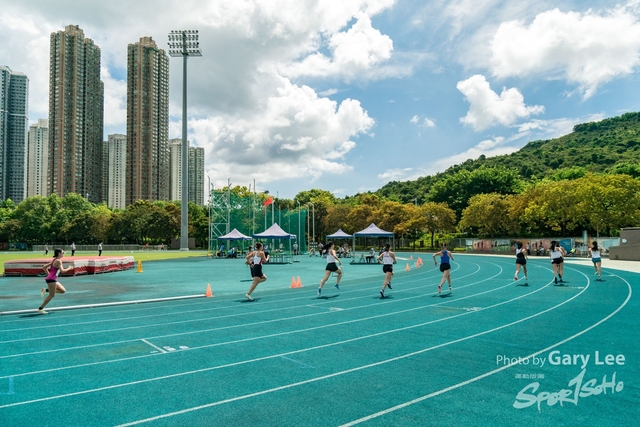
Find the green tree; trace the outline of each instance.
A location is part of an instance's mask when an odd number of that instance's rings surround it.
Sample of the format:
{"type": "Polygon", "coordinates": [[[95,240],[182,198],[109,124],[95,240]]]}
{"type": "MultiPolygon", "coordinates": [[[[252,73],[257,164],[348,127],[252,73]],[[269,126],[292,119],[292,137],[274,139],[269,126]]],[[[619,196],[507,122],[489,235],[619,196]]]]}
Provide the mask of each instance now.
{"type": "Polygon", "coordinates": [[[428,197],[430,201],[442,203],[443,202],[447,203],[449,207],[455,210],[459,218],[464,208],[468,206],[471,197],[478,194],[486,194],[490,193],[505,194],[517,194],[523,189],[524,184],[519,175],[517,170],[498,166],[494,167],[483,167],[470,171],[463,169],[435,183],[431,189],[428,197]]]}
{"type": "Polygon", "coordinates": [[[590,174],[575,184],[579,185],[577,191],[582,201],[582,208],[591,229],[611,235],[617,234],[620,228],[637,225],[640,221],[640,182],[627,175],[596,175],[590,174]]]}
{"type": "Polygon", "coordinates": [[[431,246],[433,249],[434,243],[434,237],[436,232],[450,232],[455,230],[456,222],[456,214],[454,210],[450,208],[446,203],[427,202],[420,207],[420,214],[424,221],[424,227],[431,235],[431,246]]]}
{"type": "Polygon", "coordinates": [[[468,205],[463,211],[462,217],[459,223],[459,227],[463,229],[470,228],[475,228],[481,233],[493,238],[498,234],[509,232],[509,222],[506,213],[509,207],[507,196],[495,193],[489,194],[478,194],[471,197],[468,205]]]}

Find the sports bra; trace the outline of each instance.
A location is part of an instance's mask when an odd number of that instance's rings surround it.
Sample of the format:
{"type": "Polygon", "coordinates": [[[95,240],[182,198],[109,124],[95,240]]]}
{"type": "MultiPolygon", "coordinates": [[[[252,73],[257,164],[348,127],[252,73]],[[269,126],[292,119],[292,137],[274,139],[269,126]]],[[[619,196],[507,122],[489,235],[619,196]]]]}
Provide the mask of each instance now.
{"type": "Polygon", "coordinates": [[[262,261],[263,261],[262,257],[258,255],[255,255],[259,252],[255,252],[254,256],[252,257],[252,261],[254,265],[262,265],[262,261]]]}

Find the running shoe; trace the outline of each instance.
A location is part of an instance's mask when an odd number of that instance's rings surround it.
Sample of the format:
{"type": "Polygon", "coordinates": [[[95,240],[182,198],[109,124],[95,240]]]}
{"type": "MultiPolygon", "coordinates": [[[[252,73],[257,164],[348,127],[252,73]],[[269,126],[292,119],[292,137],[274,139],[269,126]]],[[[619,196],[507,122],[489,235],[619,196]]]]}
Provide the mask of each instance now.
{"type": "Polygon", "coordinates": [[[320,297],[321,295],[321,288],[318,288],[317,292],[317,296],[320,297]]]}
{"type": "Polygon", "coordinates": [[[387,285],[388,288],[391,289],[392,289],[391,283],[390,281],[387,285]]]}
{"type": "Polygon", "coordinates": [[[452,286],[449,286],[449,290],[452,290],[453,289],[452,286]]]}
{"type": "Polygon", "coordinates": [[[440,293],[442,288],[442,285],[439,285],[438,288],[438,293],[440,293]]]}
{"type": "Polygon", "coordinates": [[[557,277],[554,277],[554,281],[556,285],[558,282],[557,277]]]}
{"type": "Polygon", "coordinates": [[[517,275],[514,275],[514,281],[517,281],[518,279],[517,275]]]}
{"type": "Polygon", "coordinates": [[[380,293],[382,299],[383,299],[385,298],[384,291],[381,290],[380,293]]]}
{"type": "Polygon", "coordinates": [[[40,295],[42,299],[43,298],[44,298],[46,292],[44,287],[43,289],[42,287],[40,295]]]}
{"type": "Polygon", "coordinates": [[[48,312],[43,309],[39,309],[36,311],[40,314],[48,314],[48,312]]]}
{"type": "Polygon", "coordinates": [[[525,281],[528,281],[528,277],[526,276],[524,277],[525,281]]]}
{"type": "Polygon", "coordinates": [[[253,301],[253,298],[248,293],[244,296],[250,301],[253,301]]]}
{"type": "Polygon", "coordinates": [[[340,290],[339,284],[336,283],[335,286],[337,290],[340,290]]]}

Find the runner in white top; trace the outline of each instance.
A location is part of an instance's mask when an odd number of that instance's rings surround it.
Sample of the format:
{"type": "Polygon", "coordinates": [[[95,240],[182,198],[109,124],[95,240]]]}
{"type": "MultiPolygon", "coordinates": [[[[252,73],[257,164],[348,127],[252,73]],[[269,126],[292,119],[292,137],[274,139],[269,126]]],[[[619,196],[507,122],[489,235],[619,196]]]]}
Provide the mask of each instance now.
{"type": "Polygon", "coordinates": [[[600,250],[596,241],[594,241],[591,248],[588,249],[592,262],[593,262],[596,274],[598,277],[597,281],[602,281],[601,262],[601,254],[600,250]]]}
{"type": "Polygon", "coordinates": [[[563,283],[562,272],[563,274],[563,256],[566,256],[566,252],[564,250],[557,241],[552,241],[550,249],[550,256],[552,264],[554,276],[554,281],[557,285],[558,281],[558,276],[561,283],[563,283]]]}
{"type": "Polygon", "coordinates": [[[267,280],[267,276],[262,272],[262,265],[268,262],[269,258],[262,250],[263,244],[259,242],[256,243],[256,247],[255,251],[249,253],[246,258],[246,263],[250,265],[252,274],[253,280],[252,284],[249,290],[245,295],[248,300],[253,301],[251,295],[259,283],[261,283],[267,280]]]}
{"type": "Polygon", "coordinates": [[[384,292],[386,287],[392,289],[391,285],[391,281],[393,274],[393,264],[396,264],[397,261],[394,253],[390,249],[390,244],[386,243],[383,251],[377,258],[379,263],[382,259],[383,269],[384,274],[385,272],[385,277],[382,288],[380,292],[381,298],[385,298],[384,292]]]}
{"type": "Polygon", "coordinates": [[[323,248],[324,254],[327,254],[327,264],[325,270],[324,276],[320,283],[317,293],[319,298],[321,294],[322,288],[332,272],[337,272],[337,278],[335,286],[340,291],[340,287],[339,285],[343,272],[340,267],[338,267],[337,263],[341,265],[341,262],[338,258],[335,251],[333,242],[329,241],[323,248]]]}

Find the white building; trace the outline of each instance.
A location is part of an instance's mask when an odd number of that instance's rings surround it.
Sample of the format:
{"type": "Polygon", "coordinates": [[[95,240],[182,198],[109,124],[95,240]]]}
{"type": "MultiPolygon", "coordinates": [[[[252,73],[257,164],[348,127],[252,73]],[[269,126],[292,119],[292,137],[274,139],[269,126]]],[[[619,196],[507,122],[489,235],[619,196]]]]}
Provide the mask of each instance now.
{"type": "MultiPolygon", "coordinates": [[[[188,175],[189,201],[204,207],[204,148],[200,147],[188,147],[188,175]]],[[[182,195],[182,139],[170,139],[170,199],[173,201],[181,201],[182,195]]]]}
{"type": "Polygon", "coordinates": [[[48,157],[48,142],[49,138],[48,119],[38,119],[38,123],[30,125],[28,137],[26,170],[27,180],[26,197],[37,196],[47,197],[47,179],[48,157]]]}
{"type": "Polygon", "coordinates": [[[107,172],[108,190],[107,204],[111,209],[124,209],[126,204],[126,176],[127,164],[126,160],[127,154],[127,136],[120,134],[113,134],[108,136],[107,148],[108,158],[107,172]]]}

